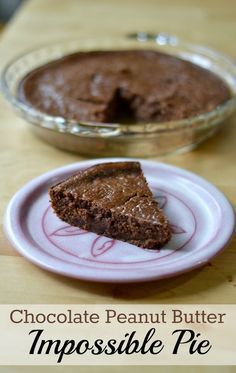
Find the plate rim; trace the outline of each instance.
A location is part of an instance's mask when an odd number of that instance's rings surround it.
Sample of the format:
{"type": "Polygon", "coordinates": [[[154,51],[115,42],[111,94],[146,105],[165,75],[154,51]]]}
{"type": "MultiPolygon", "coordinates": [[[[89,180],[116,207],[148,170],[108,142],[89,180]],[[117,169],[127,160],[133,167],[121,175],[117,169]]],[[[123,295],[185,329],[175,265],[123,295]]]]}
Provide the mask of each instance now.
{"type": "MultiPolygon", "coordinates": [[[[233,237],[235,230],[236,222],[234,209],[226,196],[215,186],[200,176],[187,170],[165,163],[149,160],[145,160],[137,158],[99,158],[84,160],[59,167],[45,173],[35,178],[27,183],[17,191],[11,199],[7,206],[4,218],[4,230],[8,239],[16,250],[23,256],[32,263],[46,270],[65,276],[82,280],[97,282],[120,283],[144,282],[158,280],[179,275],[193,270],[205,264],[211,259],[220,254],[228,245],[233,237]],[[121,277],[111,278],[112,270],[107,268],[104,272],[109,276],[102,276],[98,278],[97,275],[88,275],[86,271],[81,273],[71,273],[68,268],[75,265],[78,269],[78,265],[73,263],[67,264],[64,271],[59,265],[54,266],[57,260],[59,264],[65,262],[58,258],[54,258],[54,265],[45,262],[31,254],[22,244],[22,238],[28,246],[27,237],[23,236],[19,238],[19,232],[14,232],[14,225],[19,217],[22,204],[28,195],[35,189],[46,182],[49,178],[58,177],[63,173],[71,171],[76,173],[76,166],[79,169],[99,163],[112,162],[117,162],[119,161],[138,161],[145,166],[159,167],[173,173],[173,172],[183,177],[187,177],[192,181],[205,190],[209,191],[213,191],[213,195],[214,199],[220,207],[224,215],[228,215],[228,219],[230,223],[226,228],[223,241],[217,245],[215,237],[210,245],[217,246],[214,250],[209,253],[204,255],[204,257],[192,264],[185,263],[179,268],[174,271],[170,270],[165,273],[155,274],[151,271],[147,277],[146,268],[144,277],[138,273],[136,277],[132,276],[124,279],[121,277]],[[219,197],[220,203],[216,197],[219,197]]],[[[93,271],[96,272],[102,272],[100,268],[93,271]]],[[[124,270],[120,269],[121,273],[124,270]]]]}

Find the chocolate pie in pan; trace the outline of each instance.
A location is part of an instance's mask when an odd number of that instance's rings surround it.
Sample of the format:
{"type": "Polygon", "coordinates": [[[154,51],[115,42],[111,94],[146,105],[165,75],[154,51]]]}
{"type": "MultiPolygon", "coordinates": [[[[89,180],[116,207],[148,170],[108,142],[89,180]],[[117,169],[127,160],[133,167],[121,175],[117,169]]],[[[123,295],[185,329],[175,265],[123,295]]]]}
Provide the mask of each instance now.
{"type": "Polygon", "coordinates": [[[190,62],[182,60],[176,57],[150,50],[83,52],[67,56],[39,68],[31,72],[23,79],[19,90],[20,98],[36,109],[53,116],[59,116],[71,120],[93,122],[113,122],[129,120],[135,122],[161,122],[188,118],[210,111],[230,98],[230,91],[226,84],[214,74],[190,62]]]}
{"type": "Polygon", "coordinates": [[[208,48],[183,42],[176,37],[164,34],[143,34],[138,33],[130,37],[108,37],[67,41],[37,49],[17,58],[6,67],[2,73],[1,80],[2,91],[17,112],[33,125],[31,129],[45,141],[60,148],[88,155],[112,156],[154,156],[166,153],[191,150],[216,132],[220,125],[236,108],[236,66],[229,58],[208,48]]]}

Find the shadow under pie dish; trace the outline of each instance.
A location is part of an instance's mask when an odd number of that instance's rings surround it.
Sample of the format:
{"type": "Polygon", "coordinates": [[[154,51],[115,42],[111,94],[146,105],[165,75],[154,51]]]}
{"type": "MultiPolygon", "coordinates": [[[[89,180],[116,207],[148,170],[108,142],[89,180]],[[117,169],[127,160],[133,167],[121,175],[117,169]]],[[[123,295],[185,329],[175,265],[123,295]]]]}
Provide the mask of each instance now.
{"type": "Polygon", "coordinates": [[[213,134],[221,122],[231,114],[235,107],[236,76],[234,64],[224,56],[205,48],[184,43],[176,38],[161,35],[146,35],[146,39],[134,38],[109,38],[72,41],[46,47],[26,54],[9,65],[2,74],[2,84],[3,92],[16,109],[29,121],[35,125],[31,127],[40,137],[56,146],[83,154],[142,156],[149,156],[182,150],[189,150],[213,134]]]}

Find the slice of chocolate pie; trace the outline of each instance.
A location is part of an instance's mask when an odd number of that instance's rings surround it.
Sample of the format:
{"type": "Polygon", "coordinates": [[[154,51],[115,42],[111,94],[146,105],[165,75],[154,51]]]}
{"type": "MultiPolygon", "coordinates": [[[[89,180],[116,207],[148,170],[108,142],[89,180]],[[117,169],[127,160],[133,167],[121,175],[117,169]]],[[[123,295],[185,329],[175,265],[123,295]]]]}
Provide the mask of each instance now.
{"type": "Polygon", "coordinates": [[[58,217],[69,224],[95,233],[131,243],[144,248],[155,249],[162,247],[169,241],[171,236],[169,224],[161,209],[160,209],[151,192],[144,176],[139,162],[119,162],[117,163],[105,163],[96,165],[81,171],[56,185],[51,187],[49,192],[52,206],[58,217]]]}

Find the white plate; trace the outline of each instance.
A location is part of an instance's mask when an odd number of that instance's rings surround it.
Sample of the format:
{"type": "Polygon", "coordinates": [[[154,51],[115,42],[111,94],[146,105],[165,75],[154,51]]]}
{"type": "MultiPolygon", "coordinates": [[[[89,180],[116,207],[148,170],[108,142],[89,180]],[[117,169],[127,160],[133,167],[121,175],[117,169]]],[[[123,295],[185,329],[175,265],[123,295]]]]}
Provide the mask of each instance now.
{"type": "Polygon", "coordinates": [[[66,224],[57,218],[50,206],[48,192],[50,186],[76,172],[97,163],[126,160],[132,159],[110,158],[85,161],[54,170],[35,179],[19,190],[9,203],[5,218],[5,228],[7,235],[15,248],[29,260],[47,270],[80,279],[108,282],[132,282],[159,279],[176,275],[203,265],[224,248],[232,237],[235,225],[234,211],[225,196],[215,187],[201,178],[191,173],[169,165],[143,160],[141,165],[150,187],[160,205],[164,210],[172,226],[172,240],[161,250],[146,250],[127,243],[94,234],[66,224]]]}

